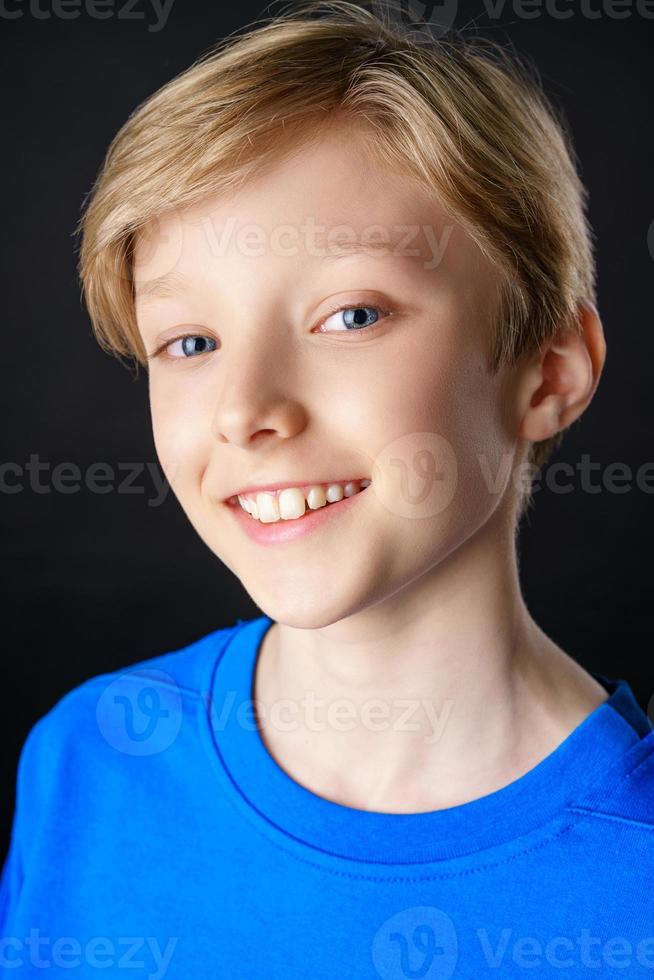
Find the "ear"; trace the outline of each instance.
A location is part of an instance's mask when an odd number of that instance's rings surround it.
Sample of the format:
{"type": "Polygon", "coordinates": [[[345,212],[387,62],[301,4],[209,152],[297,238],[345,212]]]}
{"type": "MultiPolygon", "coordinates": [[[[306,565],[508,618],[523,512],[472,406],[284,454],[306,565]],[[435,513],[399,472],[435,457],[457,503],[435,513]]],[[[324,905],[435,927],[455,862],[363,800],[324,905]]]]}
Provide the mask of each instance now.
{"type": "Polygon", "coordinates": [[[549,341],[530,359],[522,370],[518,389],[520,420],[519,437],[531,441],[541,441],[566,428],[582,414],[592,399],[600,379],[606,356],[606,344],[602,325],[597,309],[591,304],[579,304],[576,315],[581,328],[581,336],[571,331],[559,333],[549,341]]]}

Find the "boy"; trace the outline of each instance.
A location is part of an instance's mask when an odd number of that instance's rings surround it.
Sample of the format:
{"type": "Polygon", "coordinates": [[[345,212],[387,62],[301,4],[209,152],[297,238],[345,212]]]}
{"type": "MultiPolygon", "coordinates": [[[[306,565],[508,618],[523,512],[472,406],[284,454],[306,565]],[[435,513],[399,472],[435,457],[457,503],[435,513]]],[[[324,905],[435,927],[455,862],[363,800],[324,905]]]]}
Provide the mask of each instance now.
{"type": "Polygon", "coordinates": [[[102,346],[147,365],[153,430],[159,460],[183,509],[206,544],[240,579],[265,615],[218,630],[183,648],[80,684],[32,728],[21,755],[14,829],[1,887],[6,972],[32,977],[44,965],[112,976],[131,964],[150,977],[355,978],[521,976],[652,975],[654,928],[648,906],[652,862],[654,735],[628,684],[584,670],[532,620],[520,592],[515,547],[517,524],[529,505],[529,479],[593,398],[606,356],[583,192],[563,129],[534,81],[498,49],[456,40],[427,44],[362,7],[309,3],[222,44],[138,108],[113,141],[83,218],[80,271],[91,319],[102,346]]]}

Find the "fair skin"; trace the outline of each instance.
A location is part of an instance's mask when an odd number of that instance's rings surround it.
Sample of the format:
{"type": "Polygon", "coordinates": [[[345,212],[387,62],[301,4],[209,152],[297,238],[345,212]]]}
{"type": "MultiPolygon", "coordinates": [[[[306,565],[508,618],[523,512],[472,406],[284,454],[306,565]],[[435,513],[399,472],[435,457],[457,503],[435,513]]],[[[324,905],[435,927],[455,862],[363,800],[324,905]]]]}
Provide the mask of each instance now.
{"type": "Polygon", "coordinates": [[[606,356],[602,326],[595,309],[579,306],[583,337],[560,336],[541,351],[493,377],[485,365],[484,333],[496,299],[497,273],[462,229],[415,183],[378,165],[373,156],[356,153],[356,136],[334,130],[232,191],[165,218],[135,257],[138,327],[148,355],[167,340],[172,346],[148,362],[153,433],[160,463],[186,514],[205,543],[238,577],[259,607],[275,621],[259,650],[254,683],[261,735],[272,757],[297,782],[326,799],[359,809],[398,813],[419,812],[457,805],[493,792],[518,778],[549,754],[608,696],[606,690],[543,632],[530,615],[521,594],[514,544],[515,473],[530,444],[571,424],[592,400],[606,356]],[[250,483],[330,481],[348,475],[371,477],[372,485],[358,504],[305,537],[266,547],[248,537],[223,501],[250,483]],[[304,247],[301,237],[273,246],[273,233],[282,226],[300,229],[309,215],[328,230],[344,224],[362,238],[373,224],[394,231],[414,225],[419,255],[348,253],[326,259],[304,247]],[[392,312],[370,329],[347,332],[344,316],[327,313],[340,303],[392,312]],[[232,235],[226,247],[216,247],[231,219],[264,229],[265,246],[253,255],[232,235]],[[347,725],[306,711],[308,694],[329,704],[345,698],[347,725]],[[142,291],[143,285],[172,271],[187,280],[164,296],[142,291]],[[175,337],[185,333],[212,339],[216,347],[188,357],[175,337]],[[420,496],[422,461],[434,458],[445,476],[420,496]],[[375,698],[389,706],[385,723],[367,724],[362,709],[375,698]],[[432,263],[435,242],[446,243],[438,263],[432,263]],[[281,702],[297,710],[275,713],[281,702]],[[434,711],[442,724],[434,735],[434,711]]]}

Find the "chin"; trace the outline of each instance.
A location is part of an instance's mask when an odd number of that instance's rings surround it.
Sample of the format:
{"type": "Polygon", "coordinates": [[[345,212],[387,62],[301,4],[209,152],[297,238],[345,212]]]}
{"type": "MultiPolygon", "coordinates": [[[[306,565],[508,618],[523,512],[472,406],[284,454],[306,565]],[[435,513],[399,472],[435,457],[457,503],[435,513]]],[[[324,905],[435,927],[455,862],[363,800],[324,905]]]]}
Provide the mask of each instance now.
{"type": "Polygon", "coordinates": [[[263,613],[276,622],[297,629],[314,630],[324,628],[345,619],[359,611],[368,604],[364,602],[355,603],[348,592],[346,584],[342,583],[330,594],[322,587],[315,593],[304,584],[295,589],[269,589],[249,587],[247,582],[242,581],[250,597],[263,613]]]}

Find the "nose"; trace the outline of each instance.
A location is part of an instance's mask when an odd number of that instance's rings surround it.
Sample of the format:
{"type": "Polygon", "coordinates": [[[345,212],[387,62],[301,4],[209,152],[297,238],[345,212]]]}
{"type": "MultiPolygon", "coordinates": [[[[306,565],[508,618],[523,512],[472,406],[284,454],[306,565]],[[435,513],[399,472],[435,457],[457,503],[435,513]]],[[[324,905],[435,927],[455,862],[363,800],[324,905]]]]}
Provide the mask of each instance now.
{"type": "Polygon", "coordinates": [[[290,438],[301,432],[304,427],[304,412],[298,403],[287,400],[265,405],[239,404],[232,400],[230,405],[221,407],[214,417],[213,434],[220,443],[228,443],[244,449],[259,443],[267,436],[271,439],[275,436],[282,439],[290,438]]]}
{"type": "Polygon", "coordinates": [[[269,364],[254,364],[250,357],[249,366],[243,363],[230,371],[216,401],[212,424],[212,434],[220,443],[228,443],[243,449],[252,447],[256,443],[277,437],[283,439],[291,438],[302,431],[307,421],[306,410],[298,397],[290,390],[281,371],[271,373],[269,364]]]}

